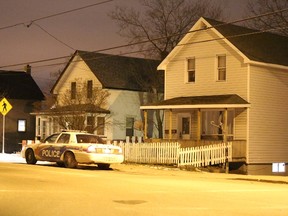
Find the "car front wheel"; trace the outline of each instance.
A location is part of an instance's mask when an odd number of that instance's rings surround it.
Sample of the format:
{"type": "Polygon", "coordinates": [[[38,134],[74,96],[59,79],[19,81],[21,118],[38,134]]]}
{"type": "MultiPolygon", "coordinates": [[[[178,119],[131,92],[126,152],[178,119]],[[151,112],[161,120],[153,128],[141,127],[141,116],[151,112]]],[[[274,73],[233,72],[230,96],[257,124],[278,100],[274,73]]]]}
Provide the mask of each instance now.
{"type": "Polygon", "coordinates": [[[73,153],[71,152],[67,152],[66,154],[65,152],[64,159],[64,164],[66,168],[75,168],[77,165],[78,164],[73,153]]]}
{"type": "Polygon", "coordinates": [[[26,163],[29,164],[36,164],[37,160],[35,157],[34,153],[32,149],[28,149],[25,154],[26,163]]]}

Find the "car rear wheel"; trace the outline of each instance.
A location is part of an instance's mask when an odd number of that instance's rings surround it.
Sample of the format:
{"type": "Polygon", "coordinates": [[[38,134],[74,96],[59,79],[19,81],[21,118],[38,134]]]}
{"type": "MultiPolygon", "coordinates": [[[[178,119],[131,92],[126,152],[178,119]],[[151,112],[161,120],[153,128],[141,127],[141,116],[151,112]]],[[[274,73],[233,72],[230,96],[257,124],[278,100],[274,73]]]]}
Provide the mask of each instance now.
{"type": "Polygon", "coordinates": [[[65,166],[64,162],[56,162],[56,164],[60,167],[64,167],[65,166]]]}
{"type": "Polygon", "coordinates": [[[64,164],[66,168],[75,168],[77,165],[78,164],[73,153],[71,152],[66,152],[64,156],[64,164]]]}
{"type": "Polygon", "coordinates": [[[108,170],[110,166],[110,164],[98,164],[98,168],[104,170],[108,170]]]}
{"type": "Polygon", "coordinates": [[[35,157],[34,153],[32,149],[27,149],[26,153],[25,154],[26,163],[29,164],[36,164],[37,160],[35,157]]]}

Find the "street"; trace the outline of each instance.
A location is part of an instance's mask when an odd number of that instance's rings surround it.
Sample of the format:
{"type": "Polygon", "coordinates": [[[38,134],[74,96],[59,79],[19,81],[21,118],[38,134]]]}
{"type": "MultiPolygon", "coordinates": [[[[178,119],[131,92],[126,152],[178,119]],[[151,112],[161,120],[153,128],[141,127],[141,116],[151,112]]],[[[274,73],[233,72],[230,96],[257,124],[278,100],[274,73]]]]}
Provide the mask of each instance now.
{"type": "Polygon", "coordinates": [[[78,216],[83,215],[87,216],[94,215],[140,216],[161,215],[169,216],[182,215],[211,215],[215,216],[220,215],[274,215],[288,215],[288,184],[248,181],[242,179],[246,176],[236,175],[219,174],[183,171],[176,169],[157,169],[145,166],[121,165],[112,165],[110,170],[100,170],[95,166],[82,166],[77,169],[60,168],[52,164],[29,165],[21,163],[0,163],[0,216],[46,216],[56,216],[61,215],[78,216]]]}

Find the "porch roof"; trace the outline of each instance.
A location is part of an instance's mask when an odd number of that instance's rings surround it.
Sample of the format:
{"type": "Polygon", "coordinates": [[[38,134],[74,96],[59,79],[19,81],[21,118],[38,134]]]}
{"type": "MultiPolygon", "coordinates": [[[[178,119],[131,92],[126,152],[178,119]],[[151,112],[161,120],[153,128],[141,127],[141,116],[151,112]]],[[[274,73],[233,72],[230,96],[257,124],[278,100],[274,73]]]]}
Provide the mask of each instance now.
{"type": "Polygon", "coordinates": [[[179,97],[169,99],[156,103],[148,105],[142,106],[139,108],[143,110],[156,109],[178,109],[209,108],[245,108],[250,107],[250,103],[249,103],[238,95],[236,94],[230,94],[226,95],[217,95],[201,96],[179,97]]]}
{"type": "Polygon", "coordinates": [[[110,114],[110,111],[99,107],[91,104],[79,104],[75,105],[70,105],[57,108],[55,108],[39,111],[41,112],[35,112],[30,114],[35,115],[51,115],[51,116],[55,115],[55,116],[59,115],[77,113],[95,113],[110,114]]]}

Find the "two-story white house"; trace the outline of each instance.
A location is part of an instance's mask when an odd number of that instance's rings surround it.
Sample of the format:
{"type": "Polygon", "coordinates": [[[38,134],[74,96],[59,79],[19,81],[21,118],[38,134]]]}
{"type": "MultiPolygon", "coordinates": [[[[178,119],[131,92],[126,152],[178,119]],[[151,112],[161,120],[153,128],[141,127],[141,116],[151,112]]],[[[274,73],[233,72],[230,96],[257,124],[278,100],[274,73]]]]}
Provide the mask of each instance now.
{"type": "Polygon", "coordinates": [[[205,18],[200,18],[186,35],[165,59],[161,63],[157,69],[165,71],[164,101],[159,103],[141,107],[142,110],[160,109],[165,111],[165,139],[173,139],[184,140],[192,145],[201,145],[224,140],[233,141],[233,161],[230,165],[241,169],[247,174],[270,174],[276,172],[288,173],[286,166],[288,162],[288,101],[286,97],[288,93],[288,38],[276,34],[254,30],[205,18]]]}
{"type": "MultiPolygon", "coordinates": [[[[132,137],[143,137],[143,130],[142,123],[143,117],[140,110],[140,105],[145,104],[148,97],[151,81],[151,77],[158,76],[157,67],[160,62],[155,60],[106,54],[93,52],[81,51],[76,51],[71,58],[57,80],[52,88],[51,92],[56,98],[56,102],[60,104],[60,99],[68,90],[71,95],[71,100],[78,100],[76,96],[78,91],[83,91],[81,97],[91,97],[94,87],[105,90],[109,93],[104,106],[98,107],[82,104],[77,108],[81,108],[78,113],[84,116],[85,120],[86,128],[94,122],[102,127],[97,128],[94,133],[100,136],[107,138],[107,140],[125,140],[127,136],[132,137]],[[84,83],[85,88],[79,86],[84,83]]],[[[46,137],[51,134],[64,129],[57,123],[57,119],[65,114],[53,108],[36,113],[36,135],[41,138],[46,137]]],[[[149,132],[150,137],[157,136],[157,130],[151,126],[149,132]]],[[[162,90],[159,91],[163,93],[163,75],[162,78],[162,90]]],[[[66,110],[71,113],[73,110],[66,110]]]]}

